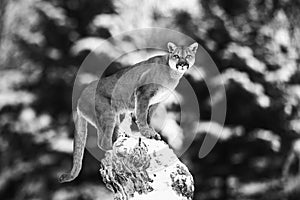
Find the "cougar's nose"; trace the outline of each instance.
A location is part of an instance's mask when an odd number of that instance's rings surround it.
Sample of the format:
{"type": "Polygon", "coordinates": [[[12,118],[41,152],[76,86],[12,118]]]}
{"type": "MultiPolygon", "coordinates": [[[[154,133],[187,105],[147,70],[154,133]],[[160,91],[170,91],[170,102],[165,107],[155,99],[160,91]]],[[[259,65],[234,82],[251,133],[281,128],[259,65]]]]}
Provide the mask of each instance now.
{"type": "Polygon", "coordinates": [[[188,66],[188,63],[185,61],[179,61],[177,64],[177,66],[182,66],[180,67],[187,66],[188,66]]]}
{"type": "Polygon", "coordinates": [[[177,65],[182,66],[188,64],[184,61],[179,61],[177,64],[177,65]]]}

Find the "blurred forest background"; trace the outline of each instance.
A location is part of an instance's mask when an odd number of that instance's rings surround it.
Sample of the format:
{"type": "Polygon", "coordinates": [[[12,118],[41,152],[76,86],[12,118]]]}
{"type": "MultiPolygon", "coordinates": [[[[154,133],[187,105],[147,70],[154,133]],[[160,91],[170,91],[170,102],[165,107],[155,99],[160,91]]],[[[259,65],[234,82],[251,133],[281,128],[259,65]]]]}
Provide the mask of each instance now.
{"type": "MultiPolygon", "coordinates": [[[[227,115],[223,135],[211,153],[203,159],[199,159],[198,152],[205,133],[200,130],[192,145],[182,157],[194,176],[195,182],[195,200],[300,199],[300,84],[300,0],[191,0],[187,1],[173,0],[158,1],[138,0],[124,0],[0,0],[0,199],[7,200],[39,199],[60,200],[73,200],[112,199],[111,193],[104,187],[99,172],[99,162],[86,150],[81,175],[73,182],[66,184],[58,184],[57,176],[71,167],[72,143],[74,128],[72,117],[72,89],[77,70],[87,54],[110,36],[137,28],[154,27],[162,27],[182,32],[193,38],[207,50],[215,62],[225,83],[227,99],[227,115]]],[[[192,84],[198,96],[201,114],[200,124],[205,124],[210,118],[209,95],[204,81],[188,75],[186,77],[192,84]]],[[[124,38],[124,48],[139,41],[128,41],[124,38]]],[[[108,45],[107,56],[114,51],[108,45]]]]}

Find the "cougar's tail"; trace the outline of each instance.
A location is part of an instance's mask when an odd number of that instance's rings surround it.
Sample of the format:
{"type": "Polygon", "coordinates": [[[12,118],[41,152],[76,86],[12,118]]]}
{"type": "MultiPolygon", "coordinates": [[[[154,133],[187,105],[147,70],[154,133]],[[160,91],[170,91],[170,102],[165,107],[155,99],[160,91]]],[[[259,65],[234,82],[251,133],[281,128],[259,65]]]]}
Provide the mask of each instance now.
{"type": "Polygon", "coordinates": [[[79,110],[78,109],[76,114],[78,114],[74,117],[75,119],[75,125],[76,129],[74,137],[73,150],[73,166],[71,172],[63,174],[60,176],[59,181],[60,183],[69,182],[75,179],[78,175],[81,169],[82,165],[82,161],[85,147],[86,143],[87,133],[87,122],[85,118],[81,115],[79,110]]]}

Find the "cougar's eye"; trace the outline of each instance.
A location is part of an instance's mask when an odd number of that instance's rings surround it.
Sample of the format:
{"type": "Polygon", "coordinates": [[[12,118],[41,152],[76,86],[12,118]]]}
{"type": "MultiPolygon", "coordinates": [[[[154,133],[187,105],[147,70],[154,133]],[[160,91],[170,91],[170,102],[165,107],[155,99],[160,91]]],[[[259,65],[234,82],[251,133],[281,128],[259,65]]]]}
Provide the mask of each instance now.
{"type": "Polygon", "coordinates": [[[175,59],[179,59],[179,56],[177,55],[173,55],[174,60],[175,59]]]}
{"type": "Polygon", "coordinates": [[[186,58],[189,59],[193,57],[191,55],[187,55],[186,58]]]}

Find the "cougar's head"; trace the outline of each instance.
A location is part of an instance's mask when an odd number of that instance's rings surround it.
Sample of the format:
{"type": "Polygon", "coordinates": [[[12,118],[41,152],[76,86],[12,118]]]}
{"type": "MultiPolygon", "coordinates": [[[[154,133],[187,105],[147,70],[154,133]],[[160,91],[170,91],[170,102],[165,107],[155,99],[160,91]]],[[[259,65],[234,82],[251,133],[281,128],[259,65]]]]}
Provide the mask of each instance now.
{"type": "Polygon", "coordinates": [[[195,55],[198,47],[198,43],[194,43],[189,46],[176,46],[174,43],[170,42],[168,44],[169,57],[169,61],[168,62],[171,69],[175,70],[181,73],[183,73],[193,65],[195,61],[195,55]]]}

